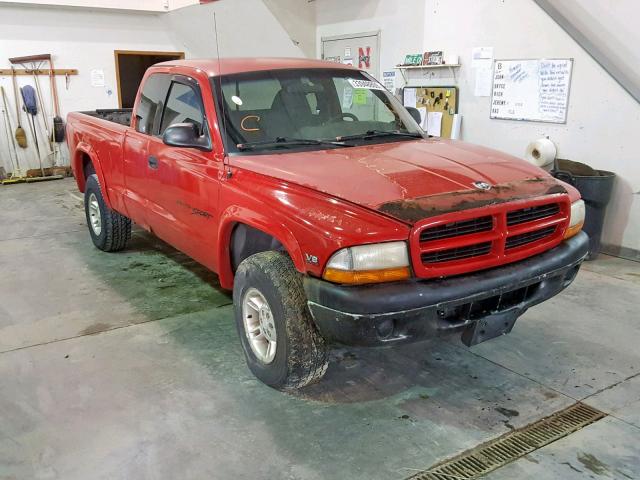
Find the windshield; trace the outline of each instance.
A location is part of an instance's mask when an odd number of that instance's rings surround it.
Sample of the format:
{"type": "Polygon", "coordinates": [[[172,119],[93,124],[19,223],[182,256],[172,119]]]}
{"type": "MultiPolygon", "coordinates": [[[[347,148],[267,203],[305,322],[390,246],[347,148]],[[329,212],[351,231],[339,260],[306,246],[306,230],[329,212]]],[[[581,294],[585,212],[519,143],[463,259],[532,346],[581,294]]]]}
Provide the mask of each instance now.
{"type": "Polygon", "coordinates": [[[217,108],[225,113],[226,146],[228,151],[254,153],[285,149],[316,149],[337,148],[362,144],[410,140],[423,137],[424,133],[410,115],[394,97],[375,80],[362,72],[350,70],[312,69],[274,70],[230,75],[212,79],[218,98],[224,100],[224,109],[220,104],[217,108]]]}

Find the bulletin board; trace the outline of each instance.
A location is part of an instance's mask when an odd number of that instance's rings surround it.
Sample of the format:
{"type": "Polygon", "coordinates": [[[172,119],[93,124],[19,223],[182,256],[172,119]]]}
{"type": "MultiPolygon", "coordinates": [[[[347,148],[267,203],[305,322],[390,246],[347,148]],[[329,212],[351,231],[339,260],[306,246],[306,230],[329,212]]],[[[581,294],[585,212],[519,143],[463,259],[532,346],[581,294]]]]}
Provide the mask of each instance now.
{"type": "Polygon", "coordinates": [[[573,59],[560,59],[495,60],[494,65],[490,118],[495,119],[520,120],[557,123],[566,123],[573,59]]]}
{"type": "Polygon", "coordinates": [[[403,102],[405,106],[413,106],[413,99],[415,96],[415,108],[425,107],[427,112],[442,112],[441,138],[451,138],[452,126],[453,128],[454,115],[458,113],[458,88],[454,86],[429,86],[427,87],[405,87],[403,90],[403,102]]]}

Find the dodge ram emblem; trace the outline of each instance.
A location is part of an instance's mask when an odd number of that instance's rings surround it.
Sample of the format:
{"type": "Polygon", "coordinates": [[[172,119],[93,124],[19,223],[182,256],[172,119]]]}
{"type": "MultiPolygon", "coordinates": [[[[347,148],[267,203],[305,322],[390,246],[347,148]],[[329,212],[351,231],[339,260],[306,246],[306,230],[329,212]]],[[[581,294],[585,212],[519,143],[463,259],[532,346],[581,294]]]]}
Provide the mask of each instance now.
{"type": "Polygon", "coordinates": [[[473,186],[480,190],[482,190],[486,191],[491,189],[492,187],[490,184],[482,181],[476,181],[478,182],[473,182],[473,186]]]}

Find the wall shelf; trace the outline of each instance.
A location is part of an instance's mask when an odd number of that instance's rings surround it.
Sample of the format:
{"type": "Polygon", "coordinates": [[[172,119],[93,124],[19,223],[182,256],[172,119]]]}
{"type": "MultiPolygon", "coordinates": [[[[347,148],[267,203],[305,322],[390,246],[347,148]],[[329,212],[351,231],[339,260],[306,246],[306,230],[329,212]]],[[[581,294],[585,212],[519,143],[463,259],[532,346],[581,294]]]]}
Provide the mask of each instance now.
{"type": "Polygon", "coordinates": [[[460,64],[444,64],[440,65],[410,65],[404,66],[398,65],[394,68],[400,71],[406,84],[408,82],[405,71],[408,70],[422,70],[437,69],[448,68],[455,81],[455,75],[454,68],[462,66],[460,64]]]}

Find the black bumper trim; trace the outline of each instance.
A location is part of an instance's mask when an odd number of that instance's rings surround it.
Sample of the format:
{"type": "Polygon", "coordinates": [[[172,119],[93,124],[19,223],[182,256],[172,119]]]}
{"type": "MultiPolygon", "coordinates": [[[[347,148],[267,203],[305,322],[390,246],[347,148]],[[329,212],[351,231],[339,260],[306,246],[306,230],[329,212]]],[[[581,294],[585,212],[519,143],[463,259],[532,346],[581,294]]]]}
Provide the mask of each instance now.
{"type": "Polygon", "coordinates": [[[588,252],[588,236],[582,232],[551,250],[519,262],[488,270],[451,278],[402,282],[361,286],[343,286],[306,276],[304,283],[310,309],[319,330],[327,340],[350,345],[375,345],[410,342],[446,333],[467,331],[462,340],[470,345],[510,331],[516,319],[530,307],[555,296],[572,282],[578,269],[588,252]],[[489,327],[480,331],[493,333],[485,335],[471,331],[480,319],[489,327]],[[502,296],[510,298],[511,303],[500,309],[502,296]],[[503,322],[502,332],[492,324],[498,321],[503,322]],[[497,305],[491,305],[492,299],[497,299],[497,305]]]}

